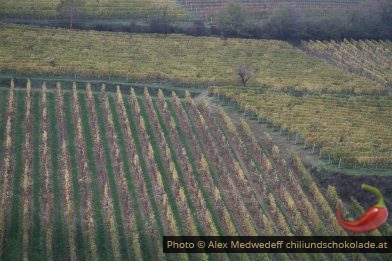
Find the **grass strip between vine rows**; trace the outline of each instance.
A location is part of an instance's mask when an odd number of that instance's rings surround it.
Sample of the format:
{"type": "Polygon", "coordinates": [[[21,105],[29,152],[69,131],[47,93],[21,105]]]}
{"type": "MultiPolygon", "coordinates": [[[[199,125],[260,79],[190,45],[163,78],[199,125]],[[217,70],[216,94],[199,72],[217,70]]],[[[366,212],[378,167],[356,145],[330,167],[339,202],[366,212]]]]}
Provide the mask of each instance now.
{"type": "Polygon", "coordinates": [[[21,148],[23,148],[24,136],[24,131],[23,124],[24,120],[25,108],[24,91],[15,91],[16,105],[15,127],[14,138],[14,145],[13,149],[15,152],[15,161],[13,177],[13,193],[11,197],[10,224],[8,235],[4,245],[5,246],[4,257],[5,260],[20,260],[21,258],[22,251],[20,242],[22,238],[21,229],[21,210],[20,206],[21,176],[23,164],[23,152],[21,148]]]}
{"type": "MultiPolygon", "coordinates": [[[[174,164],[179,177],[179,180],[181,185],[184,189],[185,193],[187,196],[187,202],[192,213],[196,215],[197,211],[193,202],[189,196],[188,197],[189,193],[186,184],[185,180],[184,180],[178,159],[177,154],[176,155],[174,148],[173,150],[173,145],[165,122],[161,115],[156,103],[154,101],[153,104],[158,120],[160,124],[170,151],[172,151],[172,160],[174,164]]],[[[201,236],[203,230],[200,224],[200,222],[196,222],[197,230],[197,231],[201,236]]]]}
{"type": "Polygon", "coordinates": [[[174,216],[179,228],[181,235],[184,234],[183,225],[185,224],[179,225],[182,223],[178,208],[176,204],[175,205],[176,200],[170,188],[169,180],[168,182],[167,177],[169,174],[164,167],[160,153],[160,149],[155,136],[153,132],[150,120],[147,114],[143,100],[139,98],[139,103],[140,107],[141,115],[144,119],[147,134],[148,134],[150,142],[153,148],[154,152],[154,157],[159,171],[162,175],[162,181],[172,209],[173,209],[174,216]]]}
{"type": "Polygon", "coordinates": [[[77,161],[76,157],[77,153],[75,146],[75,128],[73,124],[72,115],[71,97],[69,92],[63,92],[64,104],[64,109],[67,138],[68,140],[68,149],[72,179],[74,206],[76,221],[75,219],[76,227],[76,239],[77,255],[80,260],[86,260],[85,249],[85,241],[84,243],[81,221],[82,216],[80,210],[80,188],[78,178],[77,161]]]}
{"type": "Polygon", "coordinates": [[[60,182],[59,171],[59,154],[58,156],[59,148],[58,133],[56,109],[56,101],[54,93],[50,92],[47,92],[48,110],[48,116],[50,133],[50,137],[52,168],[52,182],[53,192],[54,206],[53,210],[54,214],[54,226],[53,237],[54,235],[53,243],[53,259],[58,260],[66,256],[67,256],[66,251],[68,249],[66,231],[64,227],[63,219],[62,214],[62,199],[60,182]]]}
{"type": "MultiPolygon", "coordinates": [[[[179,120],[172,106],[171,102],[167,103],[169,112],[173,118],[176,124],[176,129],[187,154],[192,168],[194,174],[195,172],[195,178],[205,201],[206,206],[208,210],[212,213],[211,218],[215,225],[219,235],[224,235],[222,229],[218,220],[218,216],[213,206],[212,201],[202,183],[200,180],[200,175],[198,167],[195,164],[195,159],[193,154],[189,146],[187,139],[183,130],[182,129],[181,124],[179,124],[179,120]]],[[[236,260],[233,254],[228,253],[227,256],[232,260],[236,260]]],[[[196,132],[192,129],[193,133],[196,132]]],[[[189,118],[187,118],[189,124],[189,118]]]]}
{"type": "MultiPolygon", "coordinates": [[[[1,90],[0,93],[0,137],[3,141],[4,134],[5,136],[5,129],[7,118],[6,119],[7,114],[7,110],[6,107],[8,103],[8,98],[9,92],[6,90],[1,90]]],[[[0,159],[3,159],[4,142],[0,142],[0,159]]]]}
{"type": "MultiPolygon", "coordinates": [[[[144,120],[146,128],[146,132],[148,135],[151,144],[153,148],[155,161],[158,169],[162,177],[162,181],[164,188],[166,194],[170,205],[173,211],[173,215],[179,229],[180,235],[184,235],[184,227],[186,224],[182,222],[178,207],[176,203],[176,199],[172,192],[170,184],[167,177],[170,175],[167,171],[162,161],[162,158],[160,154],[161,149],[153,132],[150,119],[145,107],[144,102],[141,98],[138,98],[140,109],[140,113],[144,120]]],[[[194,260],[194,257],[188,253],[189,260],[194,260]]]]}
{"type": "Polygon", "coordinates": [[[40,163],[40,117],[41,113],[40,102],[40,92],[32,92],[33,98],[32,114],[33,116],[33,172],[33,211],[32,234],[32,238],[29,257],[33,260],[43,259],[43,253],[42,249],[40,245],[41,236],[40,203],[41,186],[40,163]]]}
{"type": "Polygon", "coordinates": [[[212,218],[215,225],[219,234],[219,235],[223,235],[223,232],[218,220],[217,221],[217,216],[215,211],[212,205],[211,200],[206,191],[202,185],[202,183],[199,178],[200,174],[198,168],[195,164],[195,160],[188,143],[185,134],[182,129],[181,129],[179,120],[178,120],[177,116],[172,107],[172,105],[169,101],[168,105],[168,109],[176,124],[176,128],[178,132],[187,154],[192,167],[193,171],[196,175],[196,179],[199,184],[199,187],[202,193],[205,200],[206,205],[212,214],[213,212],[212,218]]]}
{"type": "Polygon", "coordinates": [[[132,199],[132,204],[135,211],[136,220],[139,237],[142,253],[144,259],[151,258],[148,254],[152,252],[151,244],[148,243],[147,239],[148,239],[144,229],[143,218],[140,213],[140,208],[139,203],[137,200],[138,195],[135,190],[133,178],[131,169],[129,165],[128,156],[126,148],[126,142],[123,134],[121,130],[121,125],[115,103],[114,98],[110,95],[108,96],[110,108],[113,116],[113,124],[115,128],[116,133],[119,145],[120,153],[124,161],[122,161],[125,175],[127,181],[128,189],[130,192],[132,199]]]}
{"type": "Polygon", "coordinates": [[[131,130],[134,140],[137,152],[139,156],[141,169],[142,169],[143,175],[147,189],[148,196],[149,196],[152,208],[153,208],[155,220],[157,224],[160,236],[164,236],[164,230],[163,225],[159,217],[159,213],[157,204],[153,194],[153,190],[147,167],[145,158],[143,152],[139,135],[132,110],[130,104],[128,100],[124,100],[124,104],[130,125],[131,130]]]}
{"type": "Polygon", "coordinates": [[[117,227],[119,238],[122,257],[125,260],[128,256],[127,250],[128,248],[127,246],[125,232],[122,218],[118,192],[116,182],[115,184],[113,166],[111,156],[110,147],[106,133],[105,127],[104,116],[103,111],[101,106],[102,104],[98,93],[94,94],[95,105],[95,109],[97,114],[99,129],[101,135],[101,139],[104,151],[104,155],[106,164],[107,175],[110,187],[113,202],[116,224],[117,222],[117,227]]]}
{"type": "Polygon", "coordinates": [[[79,93],[78,94],[80,108],[80,112],[82,121],[82,127],[86,144],[86,152],[90,170],[91,176],[91,185],[93,205],[96,223],[97,236],[96,240],[97,248],[101,260],[109,260],[109,250],[107,236],[105,230],[104,217],[103,219],[102,207],[100,201],[100,193],[99,188],[97,182],[98,177],[97,174],[97,168],[93,150],[93,143],[90,125],[88,116],[89,114],[87,108],[85,97],[85,94],[79,93]]]}

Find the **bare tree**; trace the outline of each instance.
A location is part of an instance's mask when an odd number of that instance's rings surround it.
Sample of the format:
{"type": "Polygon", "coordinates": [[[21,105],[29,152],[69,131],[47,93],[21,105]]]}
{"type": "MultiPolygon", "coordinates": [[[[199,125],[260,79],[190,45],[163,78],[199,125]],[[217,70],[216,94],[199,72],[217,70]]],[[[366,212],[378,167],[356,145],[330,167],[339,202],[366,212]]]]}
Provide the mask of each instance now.
{"type": "Polygon", "coordinates": [[[235,73],[239,76],[244,87],[246,87],[246,85],[249,80],[253,74],[252,70],[250,66],[245,64],[239,64],[235,69],[235,73]]]}

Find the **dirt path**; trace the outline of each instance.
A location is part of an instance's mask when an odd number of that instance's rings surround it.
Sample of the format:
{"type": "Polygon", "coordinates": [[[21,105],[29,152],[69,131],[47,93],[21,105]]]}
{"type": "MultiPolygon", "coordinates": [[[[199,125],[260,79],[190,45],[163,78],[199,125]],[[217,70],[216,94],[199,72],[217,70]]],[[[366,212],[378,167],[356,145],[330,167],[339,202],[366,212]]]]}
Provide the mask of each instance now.
{"type": "Polygon", "coordinates": [[[221,105],[219,105],[214,97],[208,95],[208,92],[209,91],[205,90],[195,97],[193,99],[197,105],[198,104],[200,103],[202,99],[205,99],[207,102],[209,110],[214,114],[215,113],[218,111],[218,107],[221,105]]]}
{"type": "Polygon", "coordinates": [[[258,140],[264,147],[268,147],[266,145],[264,132],[269,133],[273,140],[273,144],[278,146],[280,150],[281,156],[287,161],[290,156],[290,151],[293,150],[299,153],[307,161],[306,165],[310,164],[309,156],[307,154],[300,145],[295,145],[292,141],[288,142],[285,136],[280,135],[277,131],[275,132],[265,124],[261,124],[257,122],[257,120],[250,119],[249,115],[244,116],[243,112],[242,112],[230,105],[226,106],[218,102],[217,98],[208,95],[208,91],[204,91],[199,95],[193,98],[197,105],[203,97],[206,100],[209,108],[212,113],[216,113],[219,107],[223,107],[228,115],[232,120],[235,125],[238,125],[240,118],[244,118],[250,127],[255,136],[258,140]]]}

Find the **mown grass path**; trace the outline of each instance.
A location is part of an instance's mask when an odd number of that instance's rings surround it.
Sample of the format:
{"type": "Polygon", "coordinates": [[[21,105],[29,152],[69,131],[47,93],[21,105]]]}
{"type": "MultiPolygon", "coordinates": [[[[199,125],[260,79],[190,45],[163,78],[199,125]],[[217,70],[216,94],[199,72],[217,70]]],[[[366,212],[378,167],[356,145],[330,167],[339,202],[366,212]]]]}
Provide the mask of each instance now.
{"type": "Polygon", "coordinates": [[[82,227],[81,220],[82,217],[81,212],[81,201],[79,181],[78,182],[79,175],[77,167],[77,154],[75,146],[75,132],[72,118],[72,114],[71,97],[69,92],[63,92],[64,105],[65,123],[66,130],[68,143],[68,152],[70,163],[70,167],[72,178],[73,193],[75,217],[76,241],[77,254],[79,260],[86,260],[86,244],[84,240],[82,227]]]}
{"type": "Polygon", "coordinates": [[[108,235],[106,234],[105,227],[104,219],[102,211],[101,199],[98,182],[98,172],[94,156],[92,130],[89,121],[89,115],[85,98],[86,95],[82,93],[78,93],[79,102],[80,108],[80,114],[82,121],[82,127],[85,140],[86,144],[86,151],[91,177],[91,186],[93,206],[93,210],[95,217],[97,238],[96,239],[97,249],[101,260],[106,260],[110,259],[110,253],[108,243],[108,235]]]}
{"type": "Polygon", "coordinates": [[[118,232],[120,245],[121,249],[122,259],[127,259],[129,255],[127,252],[128,246],[127,246],[123,220],[122,218],[119,197],[118,189],[115,180],[115,176],[112,161],[110,146],[107,136],[106,132],[105,127],[108,123],[104,119],[104,113],[102,107],[103,102],[101,97],[98,96],[103,94],[94,93],[94,97],[95,103],[95,108],[98,120],[99,130],[101,138],[104,154],[106,165],[106,170],[109,186],[110,184],[111,195],[113,203],[115,216],[118,232]]]}
{"type": "Polygon", "coordinates": [[[23,153],[24,133],[23,122],[24,124],[25,106],[24,91],[16,91],[15,93],[16,103],[15,130],[13,138],[14,144],[13,152],[15,151],[14,165],[15,167],[12,176],[13,177],[12,182],[13,186],[11,200],[10,216],[5,220],[9,220],[9,228],[4,245],[5,249],[4,254],[4,260],[14,260],[21,259],[22,250],[20,243],[22,239],[21,228],[20,224],[22,224],[21,217],[20,198],[21,194],[21,179],[23,171],[23,153]]]}

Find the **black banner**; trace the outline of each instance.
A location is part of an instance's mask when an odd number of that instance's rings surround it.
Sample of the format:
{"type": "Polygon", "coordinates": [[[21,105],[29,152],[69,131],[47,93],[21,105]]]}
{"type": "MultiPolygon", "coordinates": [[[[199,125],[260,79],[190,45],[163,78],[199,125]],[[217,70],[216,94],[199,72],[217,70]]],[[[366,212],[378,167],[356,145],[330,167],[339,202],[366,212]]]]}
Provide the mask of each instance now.
{"type": "Polygon", "coordinates": [[[163,252],[166,253],[392,253],[392,236],[385,237],[371,236],[258,236],[256,237],[244,236],[163,236],[163,252]]]}

